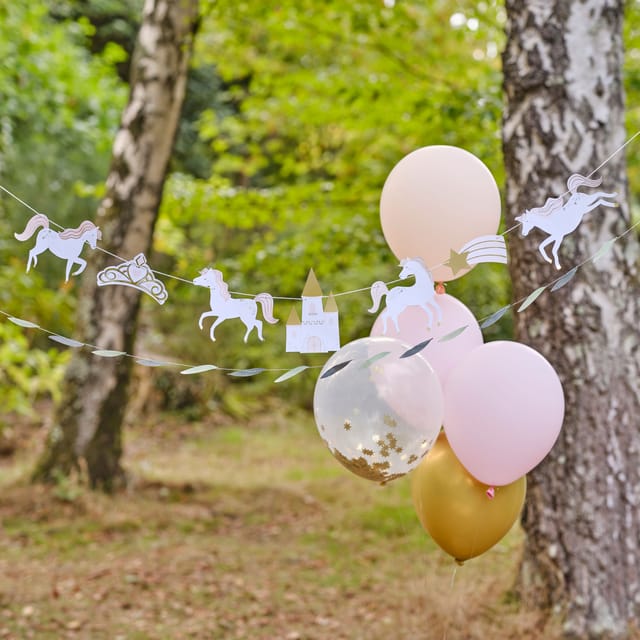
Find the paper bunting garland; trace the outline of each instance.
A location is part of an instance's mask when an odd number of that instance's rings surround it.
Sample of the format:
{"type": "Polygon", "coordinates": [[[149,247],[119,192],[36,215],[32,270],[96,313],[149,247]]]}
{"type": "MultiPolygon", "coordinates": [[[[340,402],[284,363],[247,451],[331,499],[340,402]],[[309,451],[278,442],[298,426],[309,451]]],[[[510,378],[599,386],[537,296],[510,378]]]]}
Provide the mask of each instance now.
{"type": "Polygon", "coordinates": [[[125,262],[117,266],[110,266],[99,272],[97,276],[97,286],[120,285],[131,287],[139,290],[149,295],[160,304],[164,304],[168,297],[165,285],[155,277],[155,275],[147,263],[146,258],[143,253],[139,253],[131,260],[125,262]]]}
{"type": "Polygon", "coordinates": [[[313,353],[325,353],[340,350],[340,343],[338,309],[332,293],[323,308],[323,294],[313,270],[310,269],[305,286],[302,293],[302,320],[298,315],[295,307],[293,307],[288,319],[286,329],[286,352],[313,353]]]}
{"type": "Polygon", "coordinates": [[[208,317],[217,317],[210,329],[210,339],[215,342],[214,329],[225,320],[238,318],[244,323],[247,330],[243,339],[246,344],[251,331],[256,328],[260,342],[264,340],[262,332],[263,322],[257,319],[258,302],[261,306],[263,315],[267,323],[274,324],[279,321],[273,317],[273,297],[268,293],[260,293],[252,299],[235,299],[229,294],[228,286],[223,278],[221,271],[205,267],[193,281],[195,285],[210,289],[210,303],[211,311],[202,313],[199,319],[199,328],[203,330],[203,320],[208,317]]]}
{"type": "Polygon", "coordinates": [[[442,312],[435,298],[436,296],[433,279],[421,258],[403,259],[400,264],[402,268],[399,278],[404,279],[414,275],[415,283],[410,286],[396,287],[390,290],[383,281],[377,281],[371,286],[372,306],[368,311],[375,314],[379,308],[382,298],[386,295],[386,307],[380,316],[383,320],[383,334],[387,333],[388,321],[390,318],[399,334],[398,316],[409,306],[417,306],[423,309],[427,315],[430,329],[433,324],[433,308],[440,323],[442,319],[442,312]]]}
{"type": "Polygon", "coordinates": [[[454,275],[463,270],[480,263],[496,263],[507,264],[507,250],[505,241],[503,236],[499,235],[486,235],[475,238],[463,246],[458,252],[450,249],[450,258],[445,264],[451,269],[454,275]]]}
{"type": "Polygon", "coordinates": [[[37,213],[29,219],[23,232],[13,234],[17,240],[24,242],[31,238],[38,228],[39,230],[34,247],[30,250],[26,270],[28,274],[32,264],[37,267],[37,256],[48,250],[58,257],[67,261],[65,276],[65,281],[69,280],[70,275],[78,275],[83,272],[87,265],[86,261],[79,257],[85,243],[89,243],[91,248],[96,249],[97,241],[101,239],[101,231],[93,222],[85,220],[78,227],[57,232],[51,229],[48,217],[42,213],[37,213]],[[71,272],[74,264],[79,266],[72,274],[71,272]]]}
{"type": "Polygon", "coordinates": [[[578,192],[579,187],[583,186],[589,188],[599,187],[603,179],[593,180],[574,173],[567,181],[570,196],[567,202],[563,203],[563,197],[549,198],[542,207],[528,209],[515,219],[520,223],[523,236],[527,235],[535,226],[549,235],[539,246],[539,250],[545,260],[550,263],[554,263],[557,270],[561,268],[558,255],[559,248],[565,236],[574,231],[579,225],[585,215],[599,206],[612,207],[617,207],[618,203],[609,200],[616,197],[616,193],[599,192],[588,194],[578,192]],[[544,249],[553,242],[552,252],[553,260],[544,249]]]}

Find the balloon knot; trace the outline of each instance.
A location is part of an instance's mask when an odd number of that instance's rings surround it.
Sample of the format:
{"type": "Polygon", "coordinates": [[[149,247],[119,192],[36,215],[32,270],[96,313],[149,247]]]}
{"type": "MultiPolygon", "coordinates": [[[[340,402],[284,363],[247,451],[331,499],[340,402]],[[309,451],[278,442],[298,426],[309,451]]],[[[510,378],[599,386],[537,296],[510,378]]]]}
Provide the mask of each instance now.
{"type": "Polygon", "coordinates": [[[490,487],[486,490],[486,494],[489,499],[493,499],[495,496],[495,487],[490,487]]]}
{"type": "Polygon", "coordinates": [[[435,285],[435,289],[436,293],[441,295],[446,293],[446,289],[444,283],[440,282],[439,282],[435,285]]]}

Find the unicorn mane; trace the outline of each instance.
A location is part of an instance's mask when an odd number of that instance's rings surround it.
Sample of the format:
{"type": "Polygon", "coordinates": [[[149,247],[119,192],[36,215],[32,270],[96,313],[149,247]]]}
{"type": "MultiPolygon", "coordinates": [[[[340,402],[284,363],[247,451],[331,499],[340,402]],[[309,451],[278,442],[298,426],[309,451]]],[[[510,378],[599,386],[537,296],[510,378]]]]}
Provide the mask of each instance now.
{"type": "Polygon", "coordinates": [[[66,229],[59,233],[59,237],[62,239],[76,239],[80,238],[87,232],[92,230],[96,228],[96,225],[92,222],[88,220],[84,220],[77,228],[66,229]]]}
{"type": "Polygon", "coordinates": [[[211,271],[213,275],[216,284],[220,292],[221,296],[224,300],[228,300],[232,297],[229,292],[228,284],[224,281],[222,272],[213,268],[211,271]]]}
{"type": "Polygon", "coordinates": [[[563,204],[563,197],[551,198],[551,197],[546,200],[545,204],[541,207],[534,208],[525,211],[525,214],[532,214],[537,215],[548,216],[558,210],[562,208],[563,204]]]}

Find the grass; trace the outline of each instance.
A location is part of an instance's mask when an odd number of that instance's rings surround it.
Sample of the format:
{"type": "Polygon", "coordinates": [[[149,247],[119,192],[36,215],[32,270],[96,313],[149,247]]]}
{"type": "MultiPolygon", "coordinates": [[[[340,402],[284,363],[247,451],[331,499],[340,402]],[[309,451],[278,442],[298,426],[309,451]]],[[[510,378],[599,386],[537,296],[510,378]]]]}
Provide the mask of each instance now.
{"type": "Polygon", "coordinates": [[[0,470],[0,638],[85,639],[209,639],[358,640],[433,638],[553,638],[551,630],[539,631],[531,614],[519,612],[509,595],[517,564],[521,540],[517,529],[486,555],[457,567],[423,532],[412,509],[407,478],[382,487],[348,474],[326,450],[309,415],[271,408],[244,426],[206,422],[183,424],[177,417],[161,416],[126,431],[126,466],[135,480],[129,492],[112,497],[94,494],[68,482],[52,488],[32,487],[24,481],[33,453],[5,463],[0,470]]]}

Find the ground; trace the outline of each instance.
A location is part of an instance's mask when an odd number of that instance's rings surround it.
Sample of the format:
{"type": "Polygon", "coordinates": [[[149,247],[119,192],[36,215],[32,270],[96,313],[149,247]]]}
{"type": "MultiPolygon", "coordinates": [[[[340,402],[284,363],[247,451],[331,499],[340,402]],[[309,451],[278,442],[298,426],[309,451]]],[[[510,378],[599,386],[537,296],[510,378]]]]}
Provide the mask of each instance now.
{"type": "Polygon", "coordinates": [[[50,488],[29,486],[28,471],[44,434],[32,427],[15,453],[6,455],[0,468],[0,638],[166,640],[195,638],[208,639],[354,640],[554,638],[553,629],[540,630],[532,613],[519,611],[511,590],[520,551],[521,535],[516,528],[494,549],[459,568],[426,537],[413,511],[406,477],[382,487],[352,475],[336,462],[319,437],[309,414],[270,405],[241,425],[219,417],[189,423],[176,416],[158,416],[126,429],[126,465],[132,479],[130,491],[112,497],[94,494],[65,479],[50,488]]]}

